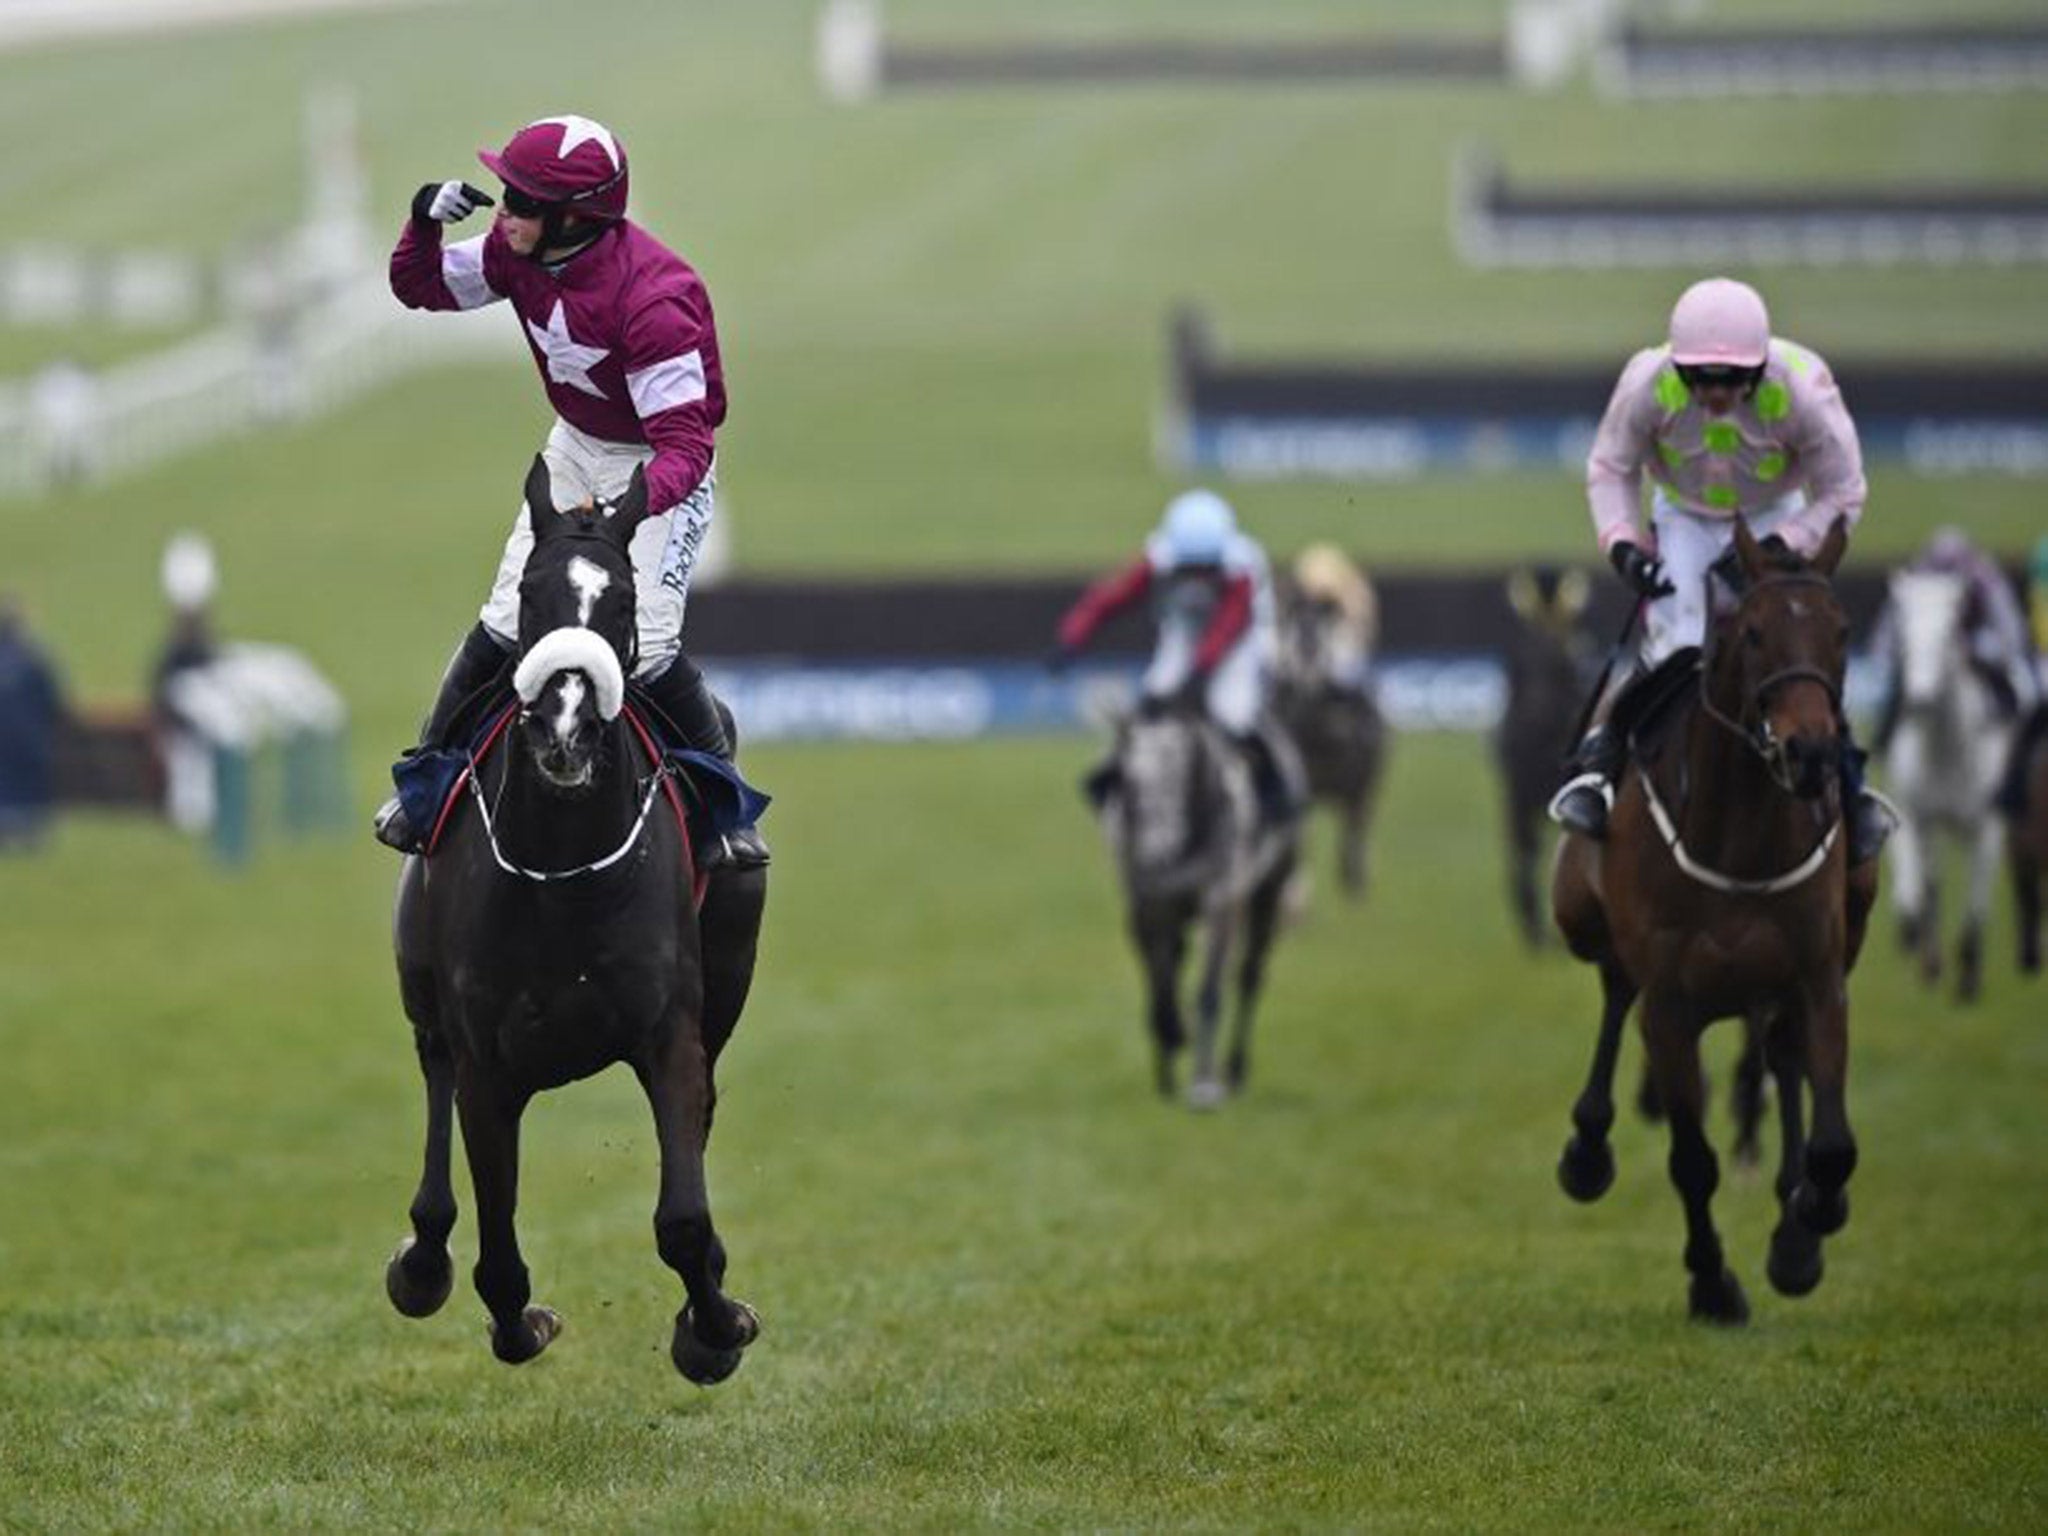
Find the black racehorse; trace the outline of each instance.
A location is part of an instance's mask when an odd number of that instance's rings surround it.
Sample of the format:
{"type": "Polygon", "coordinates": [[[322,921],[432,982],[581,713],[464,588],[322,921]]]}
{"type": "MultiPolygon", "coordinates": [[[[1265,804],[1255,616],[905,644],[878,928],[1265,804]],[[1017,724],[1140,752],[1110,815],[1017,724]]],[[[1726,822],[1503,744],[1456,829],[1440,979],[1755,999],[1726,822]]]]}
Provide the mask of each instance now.
{"type": "Polygon", "coordinates": [[[1339,681],[1330,665],[1329,628],[1340,620],[1328,604],[1292,592],[1282,610],[1274,711],[1296,745],[1312,801],[1330,806],[1337,816],[1339,884],[1352,899],[1363,898],[1368,881],[1368,839],[1378,788],[1383,774],[1389,729],[1373,689],[1339,681]]]}
{"type": "Polygon", "coordinates": [[[1517,621],[1503,659],[1507,681],[1506,702],[1494,743],[1504,782],[1510,897],[1522,934],[1531,947],[1541,947],[1549,934],[1546,916],[1539,896],[1537,868],[1543,844],[1547,805],[1560,783],[1573,725],[1586,686],[1584,640],[1578,625],[1587,597],[1584,575],[1541,567],[1515,573],[1508,582],[1507,595],[1517,621]]]}
{"type": "Polygon", "coordinates": [[[670,1342],[675,1367],[704,1386],[730,1376],[759,1329],[754,1311],[721,1289],[727,1260],[708,1207],[703,1159],[714,1105],[713,1069],[746,1001],[766,889],[765,870],[722,871],[695,906],[693,869],[665,758],[646,748],[622,693],[634,659],[634,583],[628,543],[647,506],[639,477],[616,507],[556,512],[545,464],[537,458],[524,491],[535,544],[522,576],[516,723],[470,777],[471,804],[450,817],[432,858],[409,858],[400,881],[394,925],[400,988],[428,1091],[424,1170],[410,1209],[412,1232],[387,1265],[387,1292],[400,1313],[423,1318],[444,1304],[453,1283],[448,1241],[457,1211],[450,1176],[451,1118],[459,1114],[476,1203],[479,1255],[473,1272],[497,1358],[516,1365],[537,1356],[562,1328],[556,1312],[534,1303],[514,1227],[521,1115],[533,1095],[624,1061],[636,1072],[653,1110],[661,1161],[655,1244],[688,1293],[670,1342]]]}
{"type": "Polygon", "coordinates": [[[1118,864],[1126,901],[1129,930],[1145,970],[1157,1087],[1163,1096],[1173,1093],[1177,1059],[1187,1040],[1179,989],[1190,926],[1198,926],[1205,945],[1195,1008],[1195,1064],[1187,1100],[1196,1108],[1213,1108],[1248,1079],[1251,1021],[1279,918],[1280,898],[1295,864],[1298,823],[1264,825],[1244,756],[1197,709],[1150,702],[1120,724],[1114,758],[1116,789],[1103,799],[1100,812],[1104,833],[1118,864]],[[1237,960],[1235,1021],[1224,1073],[1219,1077],[1216,1056],[1226,982],[1232,959],[1237,960]]]}

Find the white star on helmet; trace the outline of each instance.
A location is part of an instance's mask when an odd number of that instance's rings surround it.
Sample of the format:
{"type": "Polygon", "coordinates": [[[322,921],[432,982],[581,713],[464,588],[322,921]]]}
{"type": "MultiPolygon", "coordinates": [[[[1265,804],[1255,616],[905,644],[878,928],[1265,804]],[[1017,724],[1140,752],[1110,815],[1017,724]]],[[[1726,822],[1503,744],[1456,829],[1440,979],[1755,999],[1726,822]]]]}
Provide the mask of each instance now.
{"type": "Polygon", "coordinates": [[[597,142],[604,148],[614,169],[620,168],[620,157],[616,143],[610,131],[602,124],[583,116],[572,114],[540,119],[530,126],[557,124],[563,127],[563,134],[557,157],[566,160],[575,149],[585,142],[597,142]]]}

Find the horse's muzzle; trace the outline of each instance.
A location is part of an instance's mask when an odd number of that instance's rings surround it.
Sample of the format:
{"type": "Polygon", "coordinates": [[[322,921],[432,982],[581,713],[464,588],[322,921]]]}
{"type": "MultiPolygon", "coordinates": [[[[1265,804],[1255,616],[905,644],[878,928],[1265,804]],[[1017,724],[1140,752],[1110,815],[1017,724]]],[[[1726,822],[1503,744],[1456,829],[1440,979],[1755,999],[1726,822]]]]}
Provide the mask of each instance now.
{"type": "Polygon", "coordinates": [[[1783,740],[1779,747],[1779,765],[1775,765],[1781,784],[1802,798],[1813,799],[1822,795],[1840,773],[1841,745],[1838,736],[1821,737],[1792,736],[1783,740]]]}

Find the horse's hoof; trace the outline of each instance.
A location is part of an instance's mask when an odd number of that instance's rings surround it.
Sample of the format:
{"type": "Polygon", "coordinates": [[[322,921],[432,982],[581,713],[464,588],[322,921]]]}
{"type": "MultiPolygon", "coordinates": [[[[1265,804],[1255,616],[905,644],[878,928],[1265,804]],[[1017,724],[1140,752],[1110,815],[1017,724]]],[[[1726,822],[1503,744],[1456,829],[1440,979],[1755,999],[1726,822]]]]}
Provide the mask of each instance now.
{"type": "Polygon", "coordinates": [[[1557,1174],[1560,1185],[1569,1197],[1581,1203],[1591,1203],[1602,1197],[1614,1182],[1616,1167],[1611,1147],[1606,1141],[1592,1142],[1575,1135],[1567,1144],[1558,1164],[1557,1174]]]}
{"type": "Polygon", "coordinates": [[[707,1387],[723,1382],[739,1368],[744,1350],[759,1336],[760,1321],[757,1313],[746,1303],[735,1298],[732,1302],[738,1335],[736,1341],[725,1347],[714,1346],[700,1339],[695,1332],[693,1309],[687,1305],[677,1314],[671,1348],[673,1364],[682,1375],[696,1385],[707,1387]]]}
{"type": "Polygon", "coordinates": [[[1228,1089],[1221,1081],[1214,1078],[1206,1077],[1197,1079],[1189,1085],[1186,1098],[1189,1108],[1200,1111],[1213,1110],[1222,1107],[1228,1096],[1228,1089]]]}
{"type": "Polygon", "coordinates": [[[524,1309],[519,1328],[509,1333],[501,1331],[494,1320],[490,1325],[490,1336],[493,1352],[500,1361],[512,1365],[524,1364],[542,1353],[563,1330],[564,1324],[559,1314],[545,1306],[529,1305],[524,1309]]]}
{"type": "Polygon", "coordinates": [[[1845,1225],[1849,1214],[1849,1202],[1845,1188],[1825,1193],[1809,1182],[1801,1182],[1794,1191],[1791,1204],[1791,1213],[1801,1226],[1817,1237],[1832,1235],[1845,1225]]]}
{"type": "Polygon", "coordinates": [[[405,1316],[416,1319],[431,1316],[441,1308],[451,1293],[454,1278],[451,1258],[444,1247],[440,1252],[437,1261],[417,1245],[416,1237],[408,1236],[399,1243],[387,1266],[386,1277],[387,1294],[396,1310],[405,1316]]]}
{"type": "Polygon", "coordinates": [[[1717,1277],[1694,1277],[1690,1290],[1690,1315],[1693,1319],[1719,1326],[1735,1327],[1746,1325],[1750,1314],[1749,1304],[1739,1282],[1730,1270],[1723,1268],[1717,1277]]]}
{"type": "Polygon", "coordinates": [[[1782,1221],[1772,1234],[1767,1265],[1768,1278],[1774,1289],[1786,1297],[1803,1297],[1815,1289],[1823,1276],[1824,1262],[1821,1240],[1798,1223],[1782,1221]]]}

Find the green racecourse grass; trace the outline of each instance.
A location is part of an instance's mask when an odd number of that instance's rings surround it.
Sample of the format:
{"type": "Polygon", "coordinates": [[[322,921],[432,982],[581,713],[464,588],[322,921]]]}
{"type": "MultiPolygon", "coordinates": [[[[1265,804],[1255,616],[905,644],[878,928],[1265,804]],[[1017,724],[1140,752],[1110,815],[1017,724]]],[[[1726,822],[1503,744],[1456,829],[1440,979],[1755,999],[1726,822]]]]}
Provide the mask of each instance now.
{"type": "MultiPolygon", "coordinates": [[[[622,1072],[542,1098],[529,1116],[521,1226],[539,1297],[565,1311],[569,1331],[541,1362],[514,1372],[491,1360],[466,1270],[475,1253],[465,1178],[451,1306],[424,1324],[391,1312],[380,1279],[417,1172],[421,1099],[384,949],[390,860],[366,844],[265,853],[238,879],[158,830],[94,820],[68,824],[43,862],[1,864],[0,1057],[8,1063],[0,1168],[0,1523],[9,1528],[566,1530],[926,1528],[2039,1530],[2048,1511],[2048,1136],[2042,983],[2016,979],[2002,909],[1985,1003],[1967,1012],[1918,990],[1882,941],[1853,983],[1852,1113],[1863,1147],[1852,1216],[1816,1295],[1794,1304],[1764,1286],[1769,1184],[1726,1165],[1717,1213],[1757,1312],[1741,1334],[1690,1326],[1661,1133],[1623,1117],[1618,1185],[1598,1207],[1570,1206],[1551,1175],[1590,1046],[1595,980],[1560,956],[1527,957],[1509,935],[1481,743],[1442,735],[1399,742],[1365,909],[1320,901],[1277,953],[1249,1097],[1208,1119],[1155,1100],[1107,866],[1071,792],[1082,741],[913,748],[761,748],[752,767],[778,793],[774,890],[757,995],[727,1060],[711,1176],[737,1291],[762,1308],[767,1330],[735,1379],[708,1395],[681,1382],[665,1356],[679,1289],[651,1248],[654,1155],[644,1103],[622,1072]],[[891,805],[920,807],[914,845],[891,805]]],[[[1717,1030],[1709,1062],[1725,1090],[1733,1038],[1717,1030]]]]}

